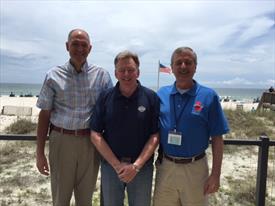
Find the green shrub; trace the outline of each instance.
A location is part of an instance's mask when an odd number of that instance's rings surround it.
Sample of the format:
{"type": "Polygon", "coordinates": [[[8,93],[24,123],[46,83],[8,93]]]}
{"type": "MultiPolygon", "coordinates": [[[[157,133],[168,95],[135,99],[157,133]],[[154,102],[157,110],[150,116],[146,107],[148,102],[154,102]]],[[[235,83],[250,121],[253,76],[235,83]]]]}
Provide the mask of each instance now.
{"type": "Polygon", "coordinates": [[[27,134],[35,131],[37,126],[37,124],[30,121],[31,120],[23,119],[19,119],[6,128],[7,133],[10,134],[27,134]]]}
{"type": "Polygon", "coordinates": [[[262,135],[266,135],[271,139],[275,138],[274,137],[273,125],[275,120],[274,115],[275,117],[274,112],[270,113],[266,112],[246,112],[239,110],[224,110],[224,111],[229,123],[231,133],[226,136],[228,138],[240,138],[244,139],[248,138],[253,139],[257,138],[262,135]]]}

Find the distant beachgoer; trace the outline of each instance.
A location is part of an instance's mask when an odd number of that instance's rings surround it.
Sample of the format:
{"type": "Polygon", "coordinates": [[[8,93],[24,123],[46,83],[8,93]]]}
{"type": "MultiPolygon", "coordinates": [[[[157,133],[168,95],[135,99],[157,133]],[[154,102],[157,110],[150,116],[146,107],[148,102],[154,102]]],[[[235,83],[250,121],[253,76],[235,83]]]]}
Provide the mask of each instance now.
{"type": "Polygon", "coordinates": [[[253,99],[253,103],[259,103],[260,101],[259,97],[258,96],[255,100],[255,98],[253,99]]]}
{"type": "Polygon", "coordinates": [[[106,89],[112,87],[112,82],[109,73],[105,70],[96,66],[88,65],[87,58],[92,48],[88,33],[80,29],[74,29],[69,33],[66,45],[67,50],[70,56],[70,60],[63,65],[55,67],[48,72],[43,85],[36,105],[41,109],[39,116],[37,132],[37,141],[36,162],[38,170],[42,175],[51,175],[51,184],[53,203],[54,206],[69,206],[72,193],[74,193],[76,206],[86,206],[91,205],[93,192],[94,192],[99,166],[99,155],[94,146],[90,141],[90,119],[94,105],[100,93],[106,89]],[[50,169],[44,152],[48,129],[49,131],[49,157],[50,169]]]}
{"type": "Polygon", "coordinates": [[[274,88],[272,86],[269,88],[269,92],[274,92],[274,88]]]}
{"type": "Polygon", "coordinates": [[[12,91],[9,96],[10,97],[15,97],[15,95],[12,91]]]}
{"type": "Polygon", "coordinates": [[[220,178],[223,153],[223,140],[222,135],[230,131],[219,101],[219,97],[214,90],[201,85],[193,79],[197,65],[197,55],[190,47],[179,47],[173,53],[171,59],[171,67],[176,80],[173,85],[163,87],[159,89],[158,94],[160,101],[160,147],[161,149],[156,167],[156,180],[154,196],[154,206],[166,206],[195,205],[203,206],[208,205],[208,194],[216,192],[219,188],[220,184],[220,178]],[[207,159],[205,151],[208,147],[210,136],[212,140],[212,154],[213,154],[211,175],[209,175],[207,159]]]}
{"type": "Polygon", "coordinates": [[[24,95],[24,97],[33,97],[33,96],[31,92],[29,93],[24,95]]]}

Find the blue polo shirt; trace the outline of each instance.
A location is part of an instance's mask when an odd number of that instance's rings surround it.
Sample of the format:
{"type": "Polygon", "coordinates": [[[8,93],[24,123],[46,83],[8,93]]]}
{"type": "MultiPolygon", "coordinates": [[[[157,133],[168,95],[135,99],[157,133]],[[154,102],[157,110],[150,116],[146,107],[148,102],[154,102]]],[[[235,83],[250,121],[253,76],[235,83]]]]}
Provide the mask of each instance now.
{"type": "Polygon", "coordinates": [[[92,116],[91,125],[91,129],[95,131],[103,134],[103,137],[113,152],[118,158],[124,157],[128,157],[135,159],[139,156],[150,136],[151,135],[158,132],[159,106],[159,98],[155,92],[145,87],[141,86],[138,81],[138,86],[135,92],[129,98],[122,95],[119,89],[119,83],[114,87],[102,93],[99,98],[92,116]]]}
{"type": "Polygon", "coordinates": [[[180,94],[176,88],[175,83],[172,85],[163,87],[159,89],[158,94],[160,101],[160,129],[161,143],[164,153],[170,155],[180,157],[191,157],[199,154],[205,151],[209,144],[209,138],[223,135],[229,131],[228,125],[219,101],[219,97],[214,90],[203,86],[194,81],[194,84],[192,88],[183,94],[180,94]],[[168,132],[174,130],[181,133],[182,138],[181,145],[168,144],[168,132]]]}

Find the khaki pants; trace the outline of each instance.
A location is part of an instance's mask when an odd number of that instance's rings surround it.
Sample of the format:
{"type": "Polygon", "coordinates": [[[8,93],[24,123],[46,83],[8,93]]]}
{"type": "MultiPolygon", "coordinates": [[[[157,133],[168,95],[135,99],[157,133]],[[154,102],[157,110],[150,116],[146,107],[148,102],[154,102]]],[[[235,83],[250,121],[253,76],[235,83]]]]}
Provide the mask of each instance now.
{"type": "Polygon", "coordinates": [[[155,206],[208,206],[208,198],[203,193],[204,185],[208,177],[208,167],[207,158],[205,157],[201,159],[192,163],[184,164],[177,164],[168,160],[163,158],[162,164],[157,165],[156,175],[156,179],[154,195],[153,201],[155,206]]]}
{"type": "Polygon", "coordinates": [[[49,148],[49,156],[51,180],[51,184],[53,203],[54,206],[69,206],[72,194],[74,191],[76,206],[90,206],[92,203],[92,196],[94,191],[98,173],[99,165],[99,155],[96,150],[94,146],[90,141],[89,136],[77,136],[62,134],[53,130],[50,135],[49,148]]]}

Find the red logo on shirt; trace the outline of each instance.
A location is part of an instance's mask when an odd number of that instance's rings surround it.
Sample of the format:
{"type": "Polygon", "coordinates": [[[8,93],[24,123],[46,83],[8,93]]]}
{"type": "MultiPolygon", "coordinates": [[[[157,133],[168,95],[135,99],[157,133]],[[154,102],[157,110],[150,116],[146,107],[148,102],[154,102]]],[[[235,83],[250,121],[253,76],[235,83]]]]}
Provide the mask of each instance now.
{"type": "Polygon", "coordinates": [[[195,111],[197,112],[201,112],[201,111],[203,107],[200,101],[196,101],[195,105],[194,106],[195,111]]]}

